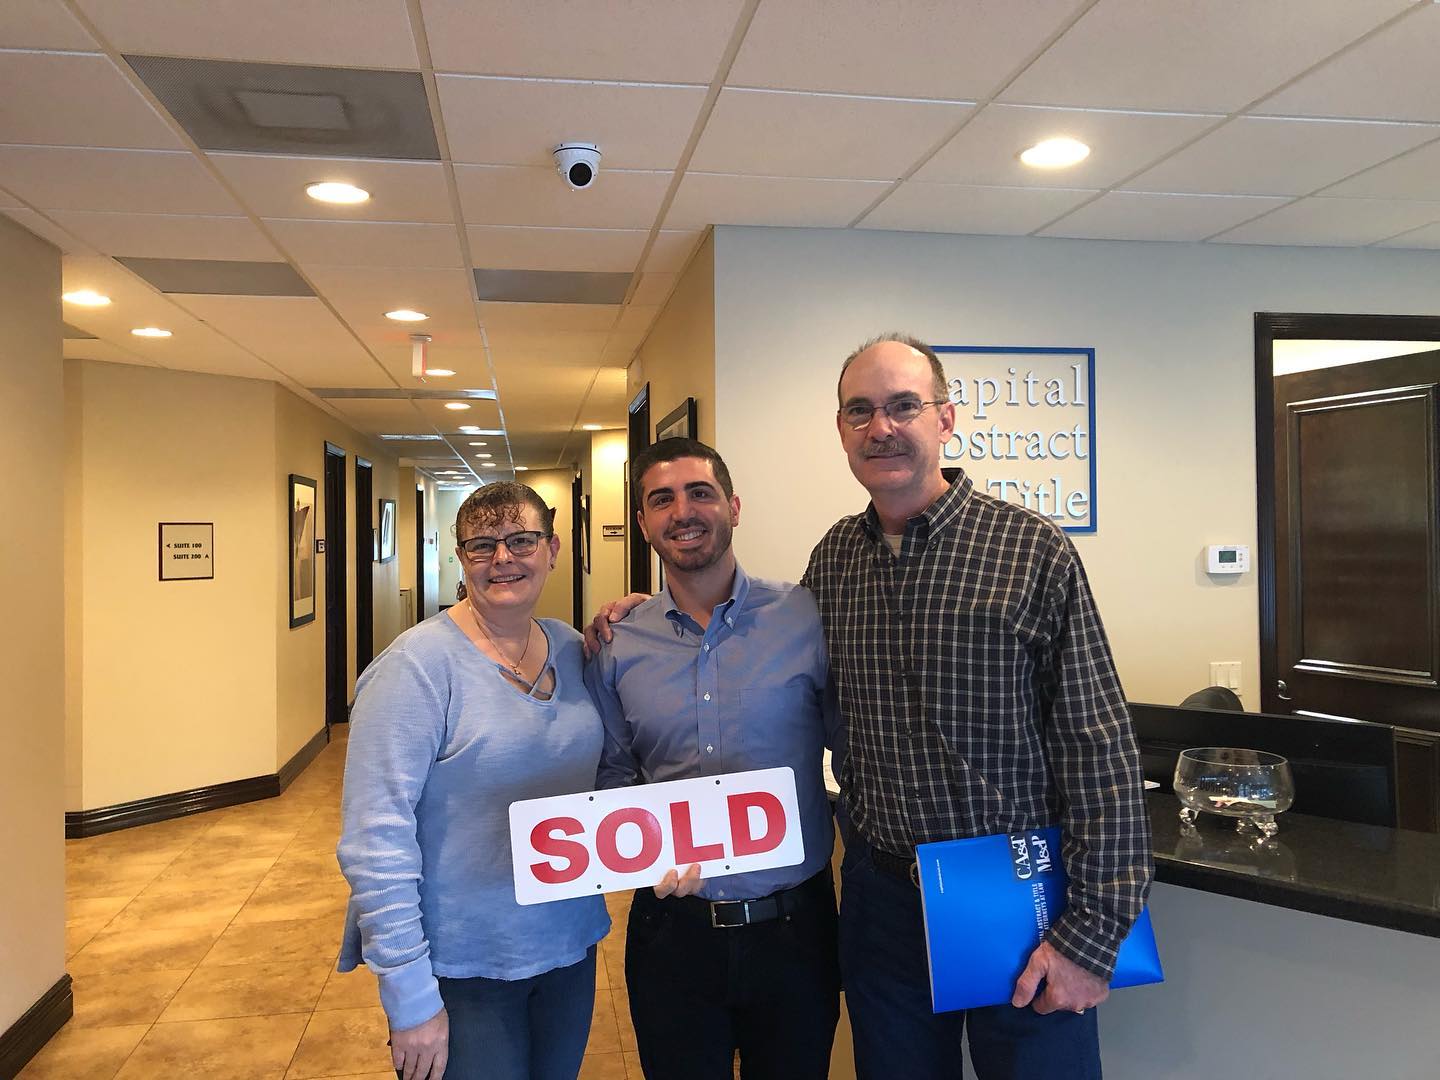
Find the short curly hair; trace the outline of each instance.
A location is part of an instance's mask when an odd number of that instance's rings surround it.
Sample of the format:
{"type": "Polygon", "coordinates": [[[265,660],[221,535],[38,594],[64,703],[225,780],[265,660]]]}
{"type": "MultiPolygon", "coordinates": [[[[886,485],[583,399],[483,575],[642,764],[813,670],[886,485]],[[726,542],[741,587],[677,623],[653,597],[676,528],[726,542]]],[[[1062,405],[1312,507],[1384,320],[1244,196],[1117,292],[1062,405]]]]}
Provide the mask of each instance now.
{"type": "Polygon", "coordinates": [[[485,485],[470,494],[459,507],[453,529],[456,540],[462,540],[462,529],[473,535],[476,530],[496,527],[506,521],[521,521],[525,507],[533,508],[538,515],[542,531],[548,536],[553,534],[555,509],[547,506],[543,498],[532,488],[527,485],[513,482],[498,482],[485,485]]]}

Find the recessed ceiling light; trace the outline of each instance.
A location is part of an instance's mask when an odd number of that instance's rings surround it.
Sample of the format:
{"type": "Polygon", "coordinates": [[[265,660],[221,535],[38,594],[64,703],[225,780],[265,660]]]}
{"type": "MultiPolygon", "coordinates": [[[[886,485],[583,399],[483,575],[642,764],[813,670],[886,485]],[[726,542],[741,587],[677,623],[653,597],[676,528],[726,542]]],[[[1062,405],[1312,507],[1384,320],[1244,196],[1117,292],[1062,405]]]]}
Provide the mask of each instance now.
{"type": "Polygon", "coordinates": [[[514,467],[514,471],[519,472],[524,471],[528,471],[528,467],[519,465],[514,467]]]}
{"type": "Polygon", "coordinates": [[[154,327],[136,328],[131,331],[132,335],[147,338],[168,338],[172,336],[172,332],[170,330],[154,327]]]}
{"type": "Polygon", "coordinates": [[[472,426],[462,426],[459,430],[468,434],[491,436],[503,436],[505,433],[503,429],[488,429],[472,426]]]}
{"type": "Polygon", "coordinates": [[[369,201],[370,193],[362,188],[343,182],[317,182],[307,186],[305,190],[310,197],[318,201],[334,204],[352,205],[369,201]]]}
{"type": "Polygon", "coordinates": [[[479,453],[474,456],[478,459],[487,460],[492,458],[494,456],[489,453],[479,453]]]}
{"type": "Polygon", "coordinates": [[[473,447],[484,447],[488,445],[488,443],[483,441],[473,441],[468,444],[473,447]]]}
{"type": "Polygon", "coordinates": [[[470,404],[463,402],[445,402],[445,408],[450,410],[459,411],[467,410],[471,408],[470,404]]]}
{"type": "Polygon", "coordinates": [[[109,305],[112,301],[109,297],[88,288],[62,294],[62,299],[67,302],[86,307],[101,307],[109,305]]]}
{"type": "Polygon", "coordinates": [[[434,368],[425,370],[426,376],[443,377],[449,377],[455,374],[455,370],[440,368],[434,368]]]}
{"type": "Polygon", "coordinates": [[[409,322],[415,322],[427,320],[429,316],[425,313],[409,309],[396,309],[385,313],[385,317],[394,321],[409,322]]]}
{"type": "Polygon", "coordinates": [[[381,434],[380,439],[390,441],[440,441],[442,436],[435,434],[381,434]]]}
{"type": "Polygon", "coordinates": [[[1020,161],[1032,167],[1046,169],[1064,168],[1078,163],[1086,158],[1090,152],[1089,146],[1077,140],[1067,137],[1057,137],[1044,140],[1027,149],[1020,154],[1020,161]]]}
{"type": "Polygon", "coordinates": [[[582,424],[582,430],[591,431],[598,431],[603,429],[601,424],[587,424],[582,424]]]}
{"type": "Polygon", "coordinates": [[[492,462],[484,462],[481,467],[488,468],[497,468],[496,464],[492,462]]]}

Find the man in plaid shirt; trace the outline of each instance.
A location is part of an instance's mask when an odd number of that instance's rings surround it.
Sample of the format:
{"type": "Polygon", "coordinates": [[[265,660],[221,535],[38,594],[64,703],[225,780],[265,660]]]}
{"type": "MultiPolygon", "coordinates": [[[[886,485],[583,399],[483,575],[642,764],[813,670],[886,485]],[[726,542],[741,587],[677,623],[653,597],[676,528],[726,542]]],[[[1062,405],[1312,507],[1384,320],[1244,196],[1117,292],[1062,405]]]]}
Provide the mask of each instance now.
{"type": "Polygon", "coordinates": [[[1118,947],[1145,902],[1153,867],[1139,755],[1108,645],[1079,558],[1066,536],[1044,517],[981,492],[962,474],[951,484],[941,473],[938,450],[953,434],[955,419],[942,366],[931,348],[911,338],[893,334],[865,344],[841,368],[837,427],[853,473],[872,496],[866,512],[840,520],[815,547],[802,583],[815,592],[849,745],[838,771],[852,826],[842,870],[841,963],[860,1079],[960,1077],[961,1035],[967,1025],[971,1057],[981,1078],[1100,1078],[1096,1006],[1106,998],[1118,947]],[[913,877],[915,844],[1022,830],[1056,823],[1063,827],[1063,859],[1070,879],[1068,906],[1030,958],[1009,1005],[933,1015],[920,901],[913,877]]]}

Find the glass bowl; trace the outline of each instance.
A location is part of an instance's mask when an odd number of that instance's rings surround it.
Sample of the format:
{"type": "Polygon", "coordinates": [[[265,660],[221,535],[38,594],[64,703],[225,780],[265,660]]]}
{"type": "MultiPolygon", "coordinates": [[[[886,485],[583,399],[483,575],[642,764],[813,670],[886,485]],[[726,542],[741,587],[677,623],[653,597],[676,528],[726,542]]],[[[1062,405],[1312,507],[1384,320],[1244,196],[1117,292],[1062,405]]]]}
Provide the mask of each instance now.
{"type": "Polygon", "coordinates": [[[1237,819],[1237,829],[1254,828],[1267,839],[1279,831],[1274,816],[1290,808],[1294,798],[1294,786],[1289,761],[1280,755],[1239,748],[1210,747],[1188,749],[1179,754],[1172,788],[1182,804],[1180,815],[1183,824],[1192,828],[1201,812],[1237,819]]]}

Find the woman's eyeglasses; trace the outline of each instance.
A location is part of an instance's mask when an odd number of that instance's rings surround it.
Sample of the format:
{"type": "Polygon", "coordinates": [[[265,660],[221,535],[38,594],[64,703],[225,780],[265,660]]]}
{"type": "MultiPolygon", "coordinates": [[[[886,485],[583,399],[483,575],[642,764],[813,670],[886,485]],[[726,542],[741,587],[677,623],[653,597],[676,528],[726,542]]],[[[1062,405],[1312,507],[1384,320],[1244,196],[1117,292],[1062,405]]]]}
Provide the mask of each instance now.
{"type": "Polygon", "coordinates": [[[551,534],[539,531],[517,531],[506,536],[497,538],[489,537],[476,537],[460,542],[459,546],[469,560],[476,562],[487,562],[493,559],[499,545],[503,543],[512,557],[521,558],[531,555],[538,549],[542,541],[549,538],[551,534]]]}

